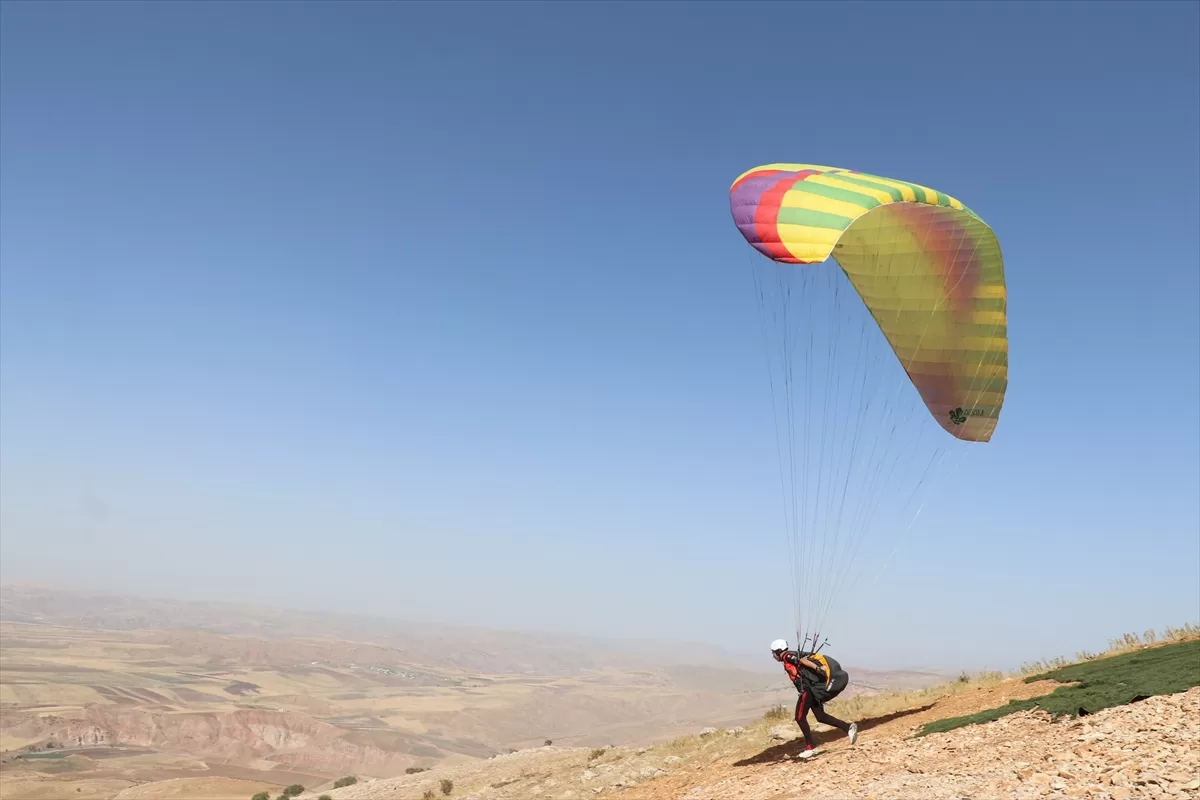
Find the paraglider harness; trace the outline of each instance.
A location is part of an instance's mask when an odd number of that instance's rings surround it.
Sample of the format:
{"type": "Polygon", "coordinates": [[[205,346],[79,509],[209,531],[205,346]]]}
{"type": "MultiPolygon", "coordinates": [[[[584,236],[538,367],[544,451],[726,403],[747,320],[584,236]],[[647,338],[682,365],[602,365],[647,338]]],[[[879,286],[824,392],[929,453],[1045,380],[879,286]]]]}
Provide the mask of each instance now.
{"type": "Polygon", "coordinates": [[[835,697],[845,689],[848,683],[848,674],[834,658],[815,652],[807,652],[788,650],[782,655],[785,668],[797,691],[804,695],[806,691],[814,702],[822,705],[835,697]],[[814,663],[824,671],[823,675],[801,664],[802,658],[814,663]]]}

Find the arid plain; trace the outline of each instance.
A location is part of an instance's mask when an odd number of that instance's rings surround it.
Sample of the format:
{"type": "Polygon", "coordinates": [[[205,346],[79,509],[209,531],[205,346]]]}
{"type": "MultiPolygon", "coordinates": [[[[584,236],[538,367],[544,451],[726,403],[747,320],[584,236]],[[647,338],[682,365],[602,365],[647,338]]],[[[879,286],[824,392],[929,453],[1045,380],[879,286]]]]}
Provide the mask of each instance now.
{"type": "MultiPolygon", "coordinates": [[[[8,586],[0,590],[0,791],[5,800],[64,797],[105,798],[149,788],[150,781],[176,797],[241,798],[294,783],[314,786],[348,773],[370,778],[403,775],[406,770],[467,763],[552,741],[558,747],[638,746],[711,726],[732,726],[760,717],[765,708],[794,699],[794,691],[773,672],[746,670],[721,651],[407,623],[382,619],[282,611],[227,605],[84,595],[38,587],[8,586]]],[[[855,693],[928,686],[945,678],[934,673],[855,671],[855,693]]]]}

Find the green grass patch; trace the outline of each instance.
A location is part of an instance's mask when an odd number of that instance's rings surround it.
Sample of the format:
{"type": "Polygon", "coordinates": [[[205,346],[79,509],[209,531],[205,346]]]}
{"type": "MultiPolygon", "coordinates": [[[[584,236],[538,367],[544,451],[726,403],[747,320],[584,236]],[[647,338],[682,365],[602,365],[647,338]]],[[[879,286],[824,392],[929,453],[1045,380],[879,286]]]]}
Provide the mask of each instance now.
{"type": "Polygon", "coordinates": [[[19,759],[30,760],[45,760],[47,759],[54,760],[66,758],[68,754],[64,752],[37,752],[35,753],[25,753],[18,756],[19,759]]]}
{"type": "Polygon", "coordinates": [[[1037,708],[1047,711],[1055,718],[1088,714],[1153,696],[1182,692],[1200,685],[1200,639],[1148,649],[1071,665],[1026,677],[1026,683],[1047,679],[1075,685],[1060,687],[1050,694],[1035,698],[1011,702],[1004,706],[975,714],[935,721],[924,725],[917,736],[947,731],[969,725],[990,722],[1012,713],[1037,708]]]}

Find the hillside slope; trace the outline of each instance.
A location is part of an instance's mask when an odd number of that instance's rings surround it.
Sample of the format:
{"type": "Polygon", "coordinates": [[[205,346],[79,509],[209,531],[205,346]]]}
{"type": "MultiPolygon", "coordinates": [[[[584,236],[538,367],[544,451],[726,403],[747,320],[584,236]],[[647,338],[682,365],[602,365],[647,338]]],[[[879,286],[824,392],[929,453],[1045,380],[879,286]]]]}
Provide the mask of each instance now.
{"type": "Polygon", "coordinates": [[[860,741],[852,748],[840,734],[828,737],[819,756],[804,762],[792,758],[801,748],[792,726],[760,723],[740,731],[719,731],[643,750],[611,750],[599,755],[583,750],[535,749],[459,767],[395,779],[370,781],[328,792],[334,800],[415,800],[431,790],[438,797],[442,780],[453,781],[453,796],[477,800],[571,800],[599,796],[636,800],[688,800],[872,798],[882,800],[1073,797],[1112,800],[1200,797],[1200,688],[1109,709],[1079,719],[1054,722],[1042,711],[1021,711],[994,722],[911,739],[925,721],[998,706],[1020,696],[1037,696],[1055,688],[1052,683],[1013,680],[942,699],[928,706],[865,721],[860,741]]]}

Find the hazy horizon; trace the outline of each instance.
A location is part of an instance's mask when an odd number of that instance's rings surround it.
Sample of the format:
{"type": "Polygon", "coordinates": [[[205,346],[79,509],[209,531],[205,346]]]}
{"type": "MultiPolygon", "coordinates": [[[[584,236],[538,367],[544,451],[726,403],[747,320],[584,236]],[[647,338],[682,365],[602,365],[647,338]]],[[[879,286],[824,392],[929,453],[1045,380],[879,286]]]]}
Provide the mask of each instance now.
{"type": "MultiPolygon", "coordinates": [[[[309,614],[336,619],[360,619],[447,630],[478,631],[560,637],[598,644],[629,647],[648,646],[658,649],[669,649],[673,644],[684,650],[699,646],[694,663],[721,667],[731,666],[767,674],[778,673],[778,667],[762,648],[747,649],[721,642],[673,640],[649,636],[588,634],[566,629],[543,629],[515,626],[509,627],[485,625],[466,621],[453,621],[420,615],[406,616],[384,613],[369,608],[343,610],[297,604],[240,601],[221,597],[153,594],[126,589],[84,585],[69,585],[40,582],[0,580],[0,589],[34,589],[82,597],[128,599],[148,603],[209,604],[256,611],[309,614]],[[713,651],[729,657],[730,663],[709,664],[703,657],[713,651]]],[[[1025,661],[1075,655],[1066,651],[1035,654],[1019,659],[994,663],[874,662],[845,662],[852,668],[949,672],[961,670],[1016,669],[1025,661]]],[[[1088,643],[1086,648],[1093,652],[1104,651],[1108,638],[1088,643]]],[[[1178,626],[1193,619],[1182,619],[1151,626],[1160,633],[1169,625],[1178,626]]],[[[1122,632],[1114,631],[1109,638],[1118,638],[1122,632]]],[[[915,635],[913,640],[920,641],[921,635],[915,635]]],[[[689,656],[680,656],[686,662],[689,656]]]]}
{"type": "Polygon", "coordinates": [[[746,260],[754,254],[730,220],[728,186],[747,168],[780,161],[832,164],[918,182],[959,197],[997,231],[1009,292],[1010,385],[997,431],[931,499],[885,571],[841,595],[829,650],[844,662],[876,667],[998,668],[1104,646],[1111,636],[1197,620],[1200,610],[1200,149],[1200,5],[1178,3],[882,5],[323,4],[60,3],[0,4],[0,580],[519,630],[715,645],[765,662],[768,642],[794,633],[771,408],[746,260]],[[759,38],[798,32],[792,59],[759,38]]]}

